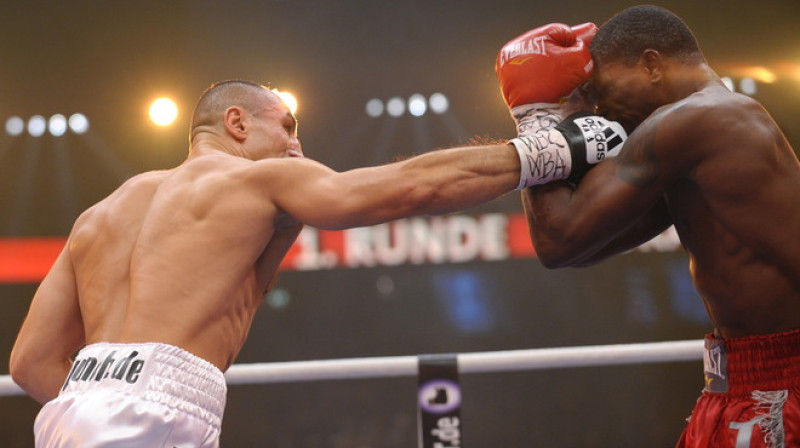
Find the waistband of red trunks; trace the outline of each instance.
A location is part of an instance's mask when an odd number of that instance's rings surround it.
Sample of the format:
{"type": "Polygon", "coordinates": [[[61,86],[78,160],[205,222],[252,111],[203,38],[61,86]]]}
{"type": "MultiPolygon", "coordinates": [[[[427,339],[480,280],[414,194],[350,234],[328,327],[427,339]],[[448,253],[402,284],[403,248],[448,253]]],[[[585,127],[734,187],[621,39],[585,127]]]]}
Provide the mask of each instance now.
{"type": "Polygon", "coordinates": [[[727,374],[730,394],[747,394],[754,390],[770,391],[796,388],[800,387],[800,328],[789,332],[737,338],[717,338],[712,335],[706,335],[707,347],[709,341],[724,344],[727,360],[727,374]]]}

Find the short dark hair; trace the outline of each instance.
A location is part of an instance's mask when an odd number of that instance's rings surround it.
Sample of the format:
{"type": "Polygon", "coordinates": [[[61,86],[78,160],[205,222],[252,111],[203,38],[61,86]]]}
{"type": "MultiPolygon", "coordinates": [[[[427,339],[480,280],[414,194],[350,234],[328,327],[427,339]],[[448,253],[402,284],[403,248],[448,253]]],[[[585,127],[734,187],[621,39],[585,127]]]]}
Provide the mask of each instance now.
{"type": "Polygon", "coordinates": [[[232,106],[239,106],[251,112],[256,109],[259,99],[259,93],[270,88],[254,82],[245,80],[234,79],[217,82],[213,84],[205,90],[196,104],[192,117],[190,128],[190,136],[194,134],[194,130],[200,126],[214,126],[220,120],[225,109],[232,106]]]}
{"type": "Polygon", "coordinates": [[[590,46],[590,50],[597,63],[620,62],[630,65],[636,63],[645,50],[652,49],[666,56],[675,58],[684,62],[701,62],[704,58],[695,37],[685,22],[671,12],[658,6],[644,5],[627,8],[615,15],[600,27],[590,46]]]}

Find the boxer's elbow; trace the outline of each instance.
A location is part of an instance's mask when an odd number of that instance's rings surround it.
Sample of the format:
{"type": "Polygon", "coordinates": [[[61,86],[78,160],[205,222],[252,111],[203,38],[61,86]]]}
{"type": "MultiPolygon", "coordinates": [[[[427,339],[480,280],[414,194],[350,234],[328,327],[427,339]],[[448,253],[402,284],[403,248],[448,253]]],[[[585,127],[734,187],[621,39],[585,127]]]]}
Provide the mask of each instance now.
{"type": "Polygon", "coordinates": [[[25,391],[29,391],[33,384],[35,384],[35,370],[20,352],[18,349],[13,349],[9,361],[9,372],[13,381],[25,391]]]}
{"type": "Polygon", "coordinates": [[[594,259],[588,256],[580,256],[573,254],[554,254],[548,253],[543,256],[537,252],[540,261],[543,266],[548,269],[573,268],[580,268],[592,266],[596,264],[601,260],[594,259]]]}
{"type": "Polygon", "coordinates": [[[9,362],[9,372],[12,379],[24,392],[40,403],[43,404],[55,397],[59,384],[57,383],[64,379],[52,377],[61,370],[56,366],[34,362],[19,350],[13,350],[9,362]]]}
{"type": "Polygon", "coordinates": [[[541,229],[531,228],[530,233],[531,240],[537,257],[542,265],[548,269],[557,269],[569,267],[580,267],[585,266],[585,248],[576,243],[576,239],[564,228],[553,227],[550,231],[546,232],[541,231],[541,229]]]}
{"type": "Polygon", "coordinates": [[[548,247],[544,248],[536,247],[536,254],[541,264],[548,269],[557,269],[569,267],[576,267],[578,266],[570,255],[561,248],[552,248],[548,247]]]}

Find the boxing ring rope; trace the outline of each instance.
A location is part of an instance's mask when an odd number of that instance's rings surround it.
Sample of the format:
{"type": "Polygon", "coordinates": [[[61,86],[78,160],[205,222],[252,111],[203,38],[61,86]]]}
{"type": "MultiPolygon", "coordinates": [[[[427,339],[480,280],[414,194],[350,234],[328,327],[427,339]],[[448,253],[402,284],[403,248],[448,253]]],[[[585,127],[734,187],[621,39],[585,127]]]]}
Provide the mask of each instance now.
{"type": "MultiPolygon", "coordinates": [[[[480,373],[546,369],[687,361],[702,360],[703,340],[685,340],[679,341],[552,348],[464,353],[456,354],[459,373],[480,373]]],[[[308,381],[401,377],[417,376],[419,356],[380,357],[244,364],[234,364],[225,374],[228,385],[259,384],[308,381]]],[[[1,375],[0,380],[0,396],[22,395],[23,391],[13,381],[9,375],[1,375]]]]}

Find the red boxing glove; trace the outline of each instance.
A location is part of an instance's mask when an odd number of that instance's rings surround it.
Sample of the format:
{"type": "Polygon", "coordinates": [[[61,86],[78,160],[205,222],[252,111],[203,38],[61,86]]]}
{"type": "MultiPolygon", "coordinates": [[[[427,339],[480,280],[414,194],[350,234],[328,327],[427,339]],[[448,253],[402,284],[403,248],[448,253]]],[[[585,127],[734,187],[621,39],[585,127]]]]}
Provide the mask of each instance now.
{"type": "Polygon", "coordinates": [[[598,29],[593,23],[587,23],[572,27],[558,23],[553,23],[529,31],[513,39],[503,46],[497,56],[495,69],[504,99],[509,108],[532,103],[557,103],[560,98],[568,96],[575,88],[588,80],[593,68],[589,45],[598,29]]]}

